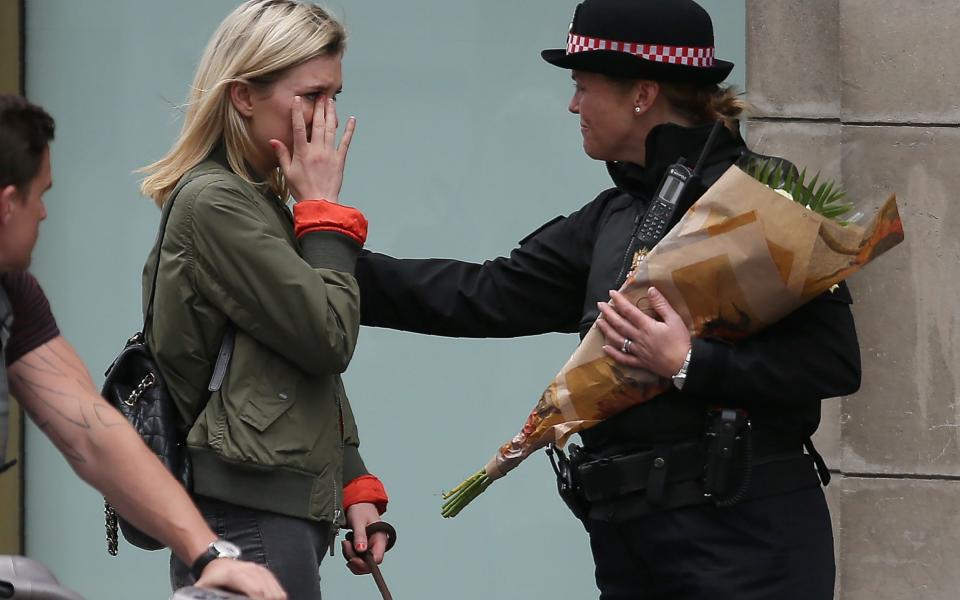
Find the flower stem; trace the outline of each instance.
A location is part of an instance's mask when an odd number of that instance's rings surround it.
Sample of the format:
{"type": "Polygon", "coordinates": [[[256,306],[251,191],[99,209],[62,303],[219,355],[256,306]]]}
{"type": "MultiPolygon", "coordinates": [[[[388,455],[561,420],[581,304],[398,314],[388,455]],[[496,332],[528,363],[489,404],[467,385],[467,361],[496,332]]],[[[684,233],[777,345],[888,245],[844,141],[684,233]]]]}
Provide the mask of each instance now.
{"type": "Polygon", "coordinates": [[[463,482],[452,490],[441,495],[445,501],[442,506],[441,513],[444,518],[449,518],[454,517],[466,506],[474,499],[486,490],[492,482],[492,481],[483,469],[469,477],[463,482]]]}

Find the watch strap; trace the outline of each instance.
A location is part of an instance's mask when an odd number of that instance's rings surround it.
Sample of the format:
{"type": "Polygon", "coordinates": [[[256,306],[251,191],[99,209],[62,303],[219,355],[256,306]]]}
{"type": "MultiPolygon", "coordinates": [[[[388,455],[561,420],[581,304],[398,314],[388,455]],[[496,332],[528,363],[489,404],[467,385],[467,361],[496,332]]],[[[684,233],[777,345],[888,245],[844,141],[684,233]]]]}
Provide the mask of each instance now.
{"type": "Polygon", "coordinates": [[[674,385],[678,390],[682,390],[686,380],[692,353],[692,345],[686,355],[683,363],[678,372],[671,377],[674,385]]]}
{"type": "Polygon", "coordinates": [[[217,539],[209,544],[205,552],[198,557],[191,566],[191,573],[196,580],[200,579],[204,570],[210,562],[219,558],[228,558],[235,559],[239,558],[239,549],[231,543],[221,539],[217,539]],[[218,543],[224,544],[236,549],[233,555],[223,553],[217,547],[218,543]]]}
{"type": "Polygon", "coordinates": [[[220,557],[219,553],[212,545],[207,548],[205,552],[196,559],[191,567],[191,572],[195,580],[199,580],[201,578],[203,571],[210,562],[220,557]]]}

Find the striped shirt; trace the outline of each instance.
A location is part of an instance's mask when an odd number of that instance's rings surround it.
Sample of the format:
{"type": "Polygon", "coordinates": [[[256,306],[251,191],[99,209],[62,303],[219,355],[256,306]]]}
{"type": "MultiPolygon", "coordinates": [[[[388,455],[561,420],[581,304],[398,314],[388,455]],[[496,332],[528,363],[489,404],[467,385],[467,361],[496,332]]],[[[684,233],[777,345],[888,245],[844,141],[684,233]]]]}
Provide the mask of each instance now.
{"type": "Polygon", "coordinates": [[[36,279],[26,271],[0,274],[0,284],[5,290],[12,306],[14,318],[9,341],[5,349],[6,365],[11,365],[26,354],[60,335],[56,322],[52,314],[48,301],[36,279]]]}

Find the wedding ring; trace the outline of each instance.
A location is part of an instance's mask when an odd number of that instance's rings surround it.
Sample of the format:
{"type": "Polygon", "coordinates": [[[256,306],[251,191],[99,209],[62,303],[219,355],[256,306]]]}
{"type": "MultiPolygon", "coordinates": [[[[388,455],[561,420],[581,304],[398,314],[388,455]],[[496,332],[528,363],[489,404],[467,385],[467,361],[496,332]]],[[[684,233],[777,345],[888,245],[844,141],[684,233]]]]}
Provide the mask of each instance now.
{"type": "Polygon", "coordinates": [[[625,338],[621,348],[621,352],[625,354],[630,354],[629,350],[630,346],[634,343],[630,340],[631,339],[625,338]]]}

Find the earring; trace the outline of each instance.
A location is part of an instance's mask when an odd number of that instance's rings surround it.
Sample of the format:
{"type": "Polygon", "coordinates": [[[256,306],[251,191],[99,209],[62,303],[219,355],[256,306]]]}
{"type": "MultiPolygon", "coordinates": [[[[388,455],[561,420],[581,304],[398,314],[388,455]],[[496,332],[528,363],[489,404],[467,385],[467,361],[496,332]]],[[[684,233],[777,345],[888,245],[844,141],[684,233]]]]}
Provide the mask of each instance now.
{"type": "Polygon", "coordinates": [[[638,106],[634,108],[634,112],[636,113],[640,113],[641,112],[641,108],[638,106]]]}

